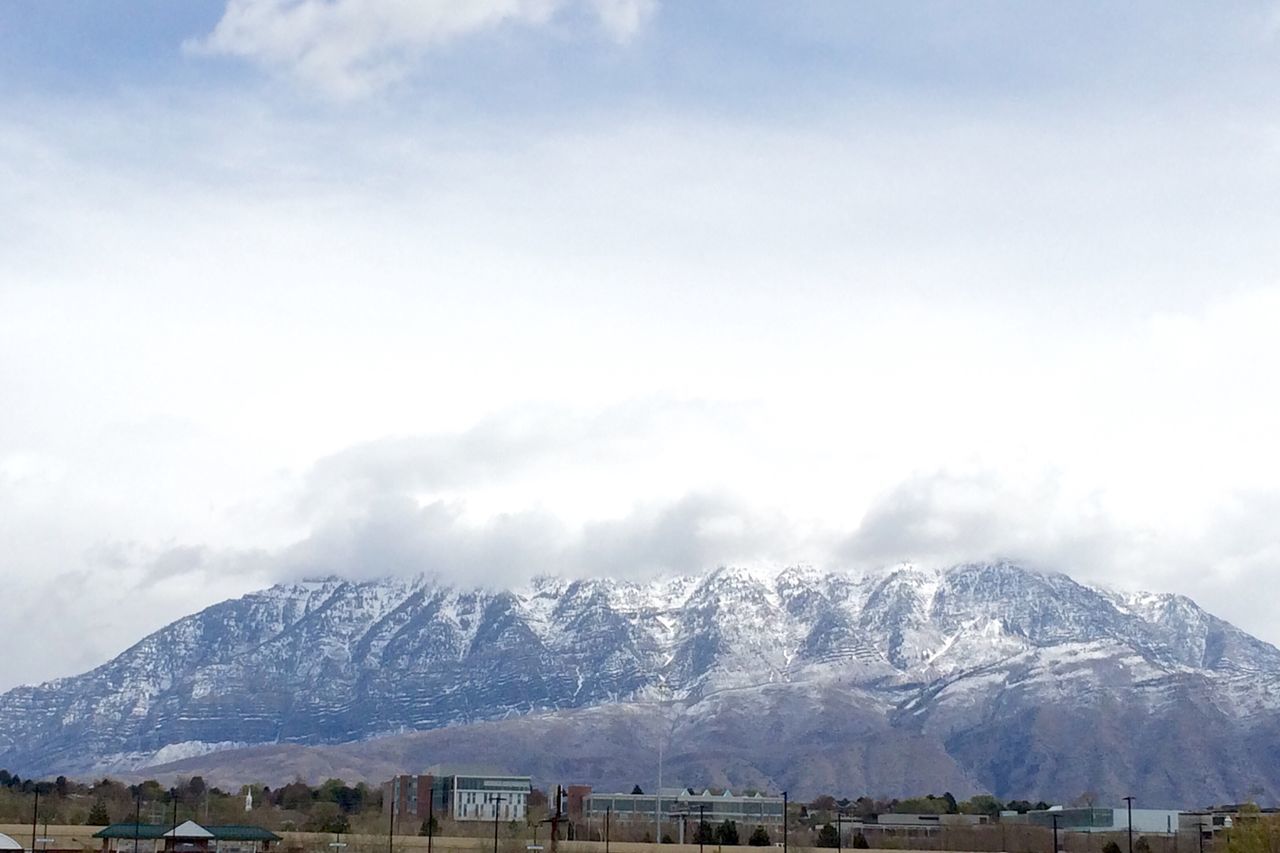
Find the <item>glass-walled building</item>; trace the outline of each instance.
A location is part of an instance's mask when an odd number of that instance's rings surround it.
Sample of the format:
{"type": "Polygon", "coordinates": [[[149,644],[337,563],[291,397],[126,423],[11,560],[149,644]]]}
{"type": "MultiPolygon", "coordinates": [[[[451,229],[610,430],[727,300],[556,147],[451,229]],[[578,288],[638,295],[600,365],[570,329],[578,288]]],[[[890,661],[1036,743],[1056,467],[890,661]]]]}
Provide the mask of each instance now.
{"type": "Polygon", "coordinates": [[[642,793],[590,793],[583,798],[584,816],[589,820],[603,819],[607,813],[612,820],[663,823],[705,820],[713,825],[727,820],[747,826],[782,824],[784,803],[783,798],[756,793],[746,794],[696,792],[691,789],[663,789],[661,797],[642,793]]]}

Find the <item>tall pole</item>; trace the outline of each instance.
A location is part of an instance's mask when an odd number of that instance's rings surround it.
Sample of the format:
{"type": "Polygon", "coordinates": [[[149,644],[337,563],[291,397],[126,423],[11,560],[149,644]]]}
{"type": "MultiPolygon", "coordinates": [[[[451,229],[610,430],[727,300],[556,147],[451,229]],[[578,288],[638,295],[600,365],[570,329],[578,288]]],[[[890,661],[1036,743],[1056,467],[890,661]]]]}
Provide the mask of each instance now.
{"type": "Polygon", "coordinates": [[[699,853],[703,853],[703,847],[705,839],[706,830],[705,813],[706,806],[703,802],[699,807],[700,816],[698,832],[699,848],[699,853]]]}
{"type": "Polygon", "coordinates": [[[663,759],[664,745],[660,730],[659,734],[658,753],[657,791],[655,793],[655,833],[654,837],[655,843],[661,843],[661,802],[663,778],[663,759]]]}
{"type": "Polygon", "coordinates": [[[611,811],[611,804],[606,810],[604,831],[605,839],[605,853],[609,853],[610,833],[611,811]]]}
{"type": "Polygon", "coordinates": [[[782,818],[783,826],[783,841],[784,853],[788,853],[788,806],[789,802],[788,795],[788,791],[783,791],[784,806],[782,818]]]}
{"type": "Polygon", "coordinates": [[[140,811],[142,795],[142,789],[141,784],[136,786],[135,826],[134,837],[134,853],[138,853],[140,828],[140,811]]]}
{"type": "Polygon", "coordinates": [[[1053,829],[1053,853],[1059,853],[1058,832],[1058,815],[1052,815],[1053,829]]]}
{"type": "Polygon", "coordinates": [[[499,810],[499,806],[505,799],[500,795],[496,795],[493,800],[494,816],[494,845],[493,849],[494,853],[498,853],[499,810]]]}
{"type": "Polygon", "coordinates": [[[392,796],[389,813],[388,836],[388,853],[392,853],[396,806],[396,797],[392,796]]]}
{"type": "Polygon", "coordinates": [[[1123,798],[1127,802],[1128,820],[1128,853],[1133,853],[1133,833],[1132,810],[1133,796],[1127,796],[1123,798]]]}
{"type": "Polygon", "coordinates": [[[427,853],[432,853],[432,844],[434,828],[434,817],[433,813],[434,801],[434,778],[433,780],[428,805],[428,821],[427,826],[428,830],[427,835],[428,840],[427,849],[427,853]]]}
{"type": "Polygon", "coordinates": [[[35,800],[33,808],[32,831],[32,837],[31,852],[35,853],[36,848],[37,828],[39,797],[40,792],[38,781],[34,787],[35,800]]]}

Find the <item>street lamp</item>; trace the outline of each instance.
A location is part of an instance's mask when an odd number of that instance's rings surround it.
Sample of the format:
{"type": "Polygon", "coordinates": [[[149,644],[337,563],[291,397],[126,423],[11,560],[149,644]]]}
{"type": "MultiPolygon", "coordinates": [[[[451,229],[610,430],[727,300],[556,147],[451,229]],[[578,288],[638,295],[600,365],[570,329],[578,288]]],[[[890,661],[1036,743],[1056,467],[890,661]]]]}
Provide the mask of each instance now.
{"type": "Polygon", "coordinates": [[[1053,833],[1053,853],[1060,853],[1058,838],[1058,824],[1059,816],[1055,814],[1052,815],[1053,833]]]}
{"type": "Polygon", "coordinates": [[[499,805],[506,800],[500,795],[495,795],[492,801],[494,810],[494,841],[493,852],[497,853],[498,849],[499,815],[499,805]]]}
{"type": "Polygon", "coordinates": [[[1133,796],[1128,796],[1121,798],[1127,802],[1128,820],[1128,853],[1133,853],[1133,829],[1132,812],[1133,796]]]}
{"type": "Polygon", "coordinates": [[[789,806],[788,791],[783,790],[783,794],[784,806],[782,818],[783,826],[783,843],[784,853],[788,853],[788,810],[789,806]]]}
{"type": "Polygon", "coordinates": [[[140,783],[136,787],[135,821],[134,842],[134,853],[138,853],[139,843],[140,821],[140,811],[142,796],[142,787],[140,783]]]}

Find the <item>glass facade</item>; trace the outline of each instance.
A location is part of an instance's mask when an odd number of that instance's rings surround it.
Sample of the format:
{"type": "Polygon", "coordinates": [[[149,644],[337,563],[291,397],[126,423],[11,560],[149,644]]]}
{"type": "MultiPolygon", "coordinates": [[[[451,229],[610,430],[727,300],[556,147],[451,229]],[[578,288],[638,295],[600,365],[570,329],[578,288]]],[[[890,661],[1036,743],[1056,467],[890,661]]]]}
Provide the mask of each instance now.
{"type": "MultiPolygon", "coordinates": [[[[661,819],[665,821],[703,818],[709,823],[721,823],[727,820],[747,824],[782,823],[783,798],[758,795],[723,795],[679,793],[671,795],[663,793],[660,804],[661,819]]],[[[655,795],[637,794],[607,794],[593,793],[584,799],[584,811],[589,818],[599,818],[608,813],[621,820],[654,820],[658,799],[655,795]]]]}

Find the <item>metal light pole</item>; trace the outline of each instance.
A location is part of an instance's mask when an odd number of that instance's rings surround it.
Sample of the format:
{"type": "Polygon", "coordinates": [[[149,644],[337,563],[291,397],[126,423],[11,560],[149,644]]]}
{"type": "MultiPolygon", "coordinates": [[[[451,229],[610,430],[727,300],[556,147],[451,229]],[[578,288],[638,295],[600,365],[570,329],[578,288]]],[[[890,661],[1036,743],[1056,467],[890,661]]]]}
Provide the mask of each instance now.
{"type": "Polygon", "coordinates": [[[1127,803],[1128,819],[1128,853],[1133,853],[1133,833],[1132,810],[1133,796],[1127,796],[1123,798],[1127,803]]]}
{"type": "Polygon", "coordinates": [[[704,827],[706,827],[705,816],[706,804],[701,802],[698,806],[700,816],[699,821],[698,833],[699,849],[699,853],[703,853],[703,848],[706,833],[704,827]]]}
{"type": "Polygon", "coordinates": [[[140,826],[140,811],[142,796],[142,789],[141,784],[138,784],[136,792],[135,821],[134,844],[134,853],[138,853],[140,826]]]}
{"type": "Polygon", "coordinates": [[[604,829],[605,841],[605,853],[609,853],[611,812],[611,804],[606,810],[604,829]]]}
{"type": "Polygon", "coordinates": [[[1053,831],[1053,853],[1059,853],[1058,830],[1058,822],[1059,816],[1055,814],[1052,815],[1053,831]]]}
{"type": "Polygon", "coordinates": [[[843,817],[839,811],[839,807],[837,806],[836,814],[837,842],[837,847],[838,853],[842,850],[842,823],[843,817]]]}
{"type": "Polygon", "coordinates": [[[32,837],[31,852],[35,853],[36,849],[37,827],[39,800],[39,783],[36,783],[34,787],[35,800],[33,808],[32,831],[32,837]]]}
{"type": "Polygon", "coordinates": [[[498,853],[499,810],[499,806],[505,799],[500,795],[496,795],[493,800],[494,816],[494,845],[493,849],[494,853],[498,853]]]}
{"type": "Polygon", "coordinates": [[[427,836],[428,839],[427,852],[432,853],[432,844],[434,828],[434,817],[433,813],[434,801],[434,780],[433,778],[428,804],[428,821],[427,825],[428,829],[427,836]]]}
{"type": "Polygon", "coordinates": [[[783,790],[783,794],[784,806],[782,818],[783,828],[783,843],[784,853],[788,853],[788,806],[789,802],[788,795],[788,791],[783,790]]]}

